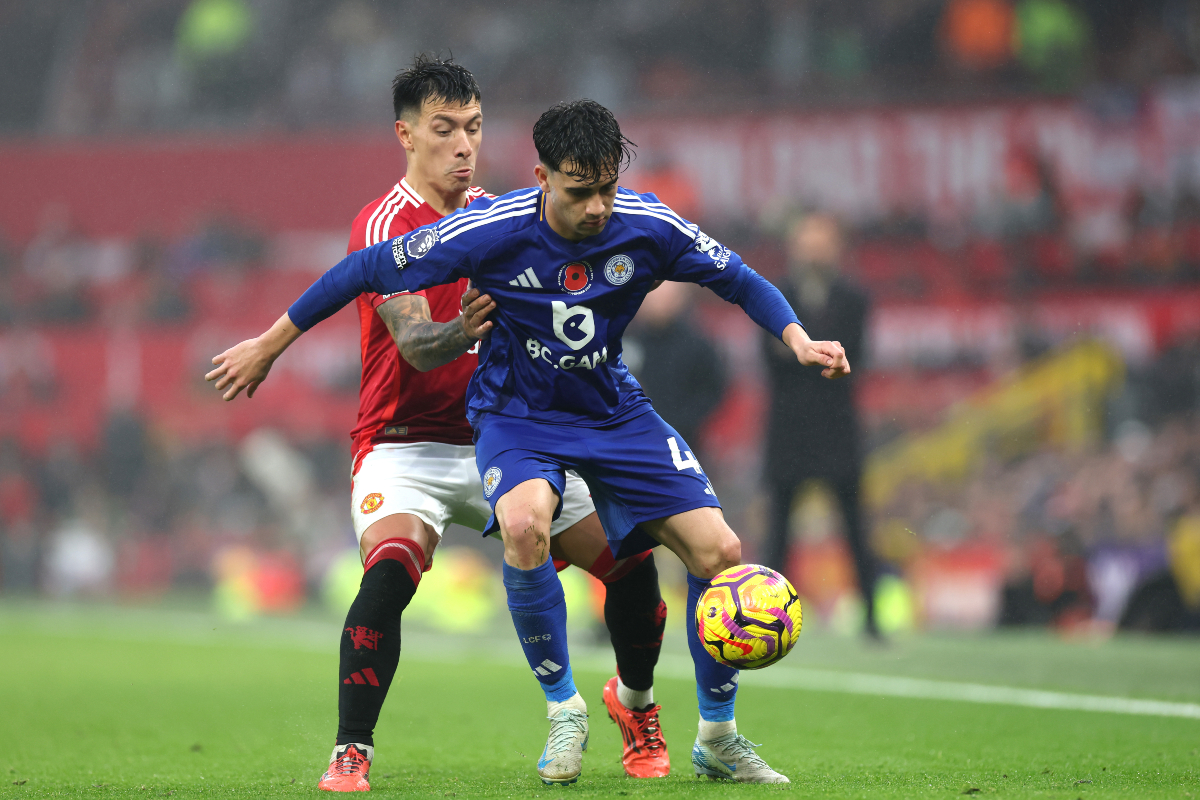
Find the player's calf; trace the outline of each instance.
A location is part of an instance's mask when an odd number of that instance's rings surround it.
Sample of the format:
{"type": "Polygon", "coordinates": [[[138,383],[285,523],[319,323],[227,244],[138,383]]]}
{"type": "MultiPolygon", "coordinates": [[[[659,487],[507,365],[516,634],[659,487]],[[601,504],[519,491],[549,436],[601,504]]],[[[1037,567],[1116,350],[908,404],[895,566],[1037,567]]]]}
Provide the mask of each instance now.
{"type": "Polygon", "coordinates": [[[496,502],[495,509],[505,547],[505,557],[502,571],[511,617],[529,665],[544,692],[552,725],[549,740],[538,765],[538,773],[546,783],[571,783],[577,779],[581,769],[581,759],[587,743],[586,705],[574,685],[567,649],[565,596],[550,554],[550,522],[558,496],[544,479],[531,479],[518,484],[496,502]]]}

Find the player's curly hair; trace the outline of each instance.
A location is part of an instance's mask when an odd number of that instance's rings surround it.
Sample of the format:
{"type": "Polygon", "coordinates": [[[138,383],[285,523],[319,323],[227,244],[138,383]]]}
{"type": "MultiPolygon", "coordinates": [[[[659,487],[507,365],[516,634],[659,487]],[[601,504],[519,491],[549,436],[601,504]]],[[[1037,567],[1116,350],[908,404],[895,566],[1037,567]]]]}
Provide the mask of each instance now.
{"type": "Polygon", "coordinates": [[[481,90],[473,74],[463,66],[454,62],[452,54],[445,59],[422,53],[417,56],[411,66],[396,75],[392,82],[394,117],[398,120],[406,113],[419,113],[424,103],[432,99],[465,105],[481,101],[481,90]]]}
{"type": "Polygon", "coordinates": [[[585,183],[595,183],[620,174],[632,161],[636,144],[623,135],[615,118],[610,111],[595,101],[585,99],[575,101],[558,103],[542,114],[533,127],[533,140],[542,164],[558,172],[564,164],[568,164],[567,174],[585,183]]]}

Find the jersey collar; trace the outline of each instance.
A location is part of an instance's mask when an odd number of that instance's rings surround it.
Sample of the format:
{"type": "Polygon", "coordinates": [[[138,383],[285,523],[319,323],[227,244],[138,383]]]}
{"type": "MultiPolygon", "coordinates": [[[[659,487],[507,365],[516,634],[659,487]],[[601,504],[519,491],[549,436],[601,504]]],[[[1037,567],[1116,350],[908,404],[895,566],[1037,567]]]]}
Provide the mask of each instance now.
{"type": "Polygon", "coordinates": [[[402,178],[398,185],[399,185],[401,191],[409,196],[409,198],[419,206],[427,204],[423,197],[418,193],[415,190],[407,181],[406,177],[402,177],[402,178]]]}

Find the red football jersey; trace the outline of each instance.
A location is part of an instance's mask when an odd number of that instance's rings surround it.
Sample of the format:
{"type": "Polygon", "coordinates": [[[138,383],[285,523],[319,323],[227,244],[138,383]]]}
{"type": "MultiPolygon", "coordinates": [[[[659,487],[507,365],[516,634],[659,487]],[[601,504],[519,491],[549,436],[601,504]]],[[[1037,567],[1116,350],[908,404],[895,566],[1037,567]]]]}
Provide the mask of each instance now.
{"type": "MultiPolygon", "coordinates": [[[[367,293],[357,297],[361,336],[362,370],[358,419],[352,435],[355,472],[363,457],[379,442],[435,442],[465,446],[472,443],[472,431],[465,417],[465,394],[470,377],[478,363],[478,345],[449,363],[423,374],[404,360],[376,308],[395,295],[367,293]]],[[[396,237],[442,218],[402,179],[389,193],[365,206],[354,221],[347,253],[396,237]]],[[[414,293],[427,298],[433,322],[451,322],[461,314],[461,298],[470,283],[464,278],[457,282],[414,293]]],[[[474,186],[467,191],[467,203],[487,194],[483,189],[474,186]]]]}

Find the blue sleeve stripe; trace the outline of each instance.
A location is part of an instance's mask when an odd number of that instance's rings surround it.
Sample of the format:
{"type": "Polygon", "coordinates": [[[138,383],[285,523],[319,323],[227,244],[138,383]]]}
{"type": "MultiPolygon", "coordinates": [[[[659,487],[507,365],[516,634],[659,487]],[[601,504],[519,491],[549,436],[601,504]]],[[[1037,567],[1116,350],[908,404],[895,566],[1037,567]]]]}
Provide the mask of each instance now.
{"type": "Polygon", "coordinates": [[[460,211],[448,216],[438,224],[439,233],[444,234],[453,230],[469,221],[490,216],[510,208],[527,205],[536,202],[536,196],[541,190],[535,189],[528,193],[496,202],[483,209],[460,211]]]}
{"type": "Polygon", "coordinates": [[[640,207],[625,205],[618,199],[614,204],[614,213],[649,216],[668,223],[690,238],[695,239],[698,234],[698,228],[685,222],[675,214],[670,215],[652,210],[645,206],[640,207]]]}
{"type": "Polygon", "coordinates": [[[459,227],[451,232],[441,236],[441,241],[446,242],[461,234],[476,228],[511,218],[535,214],[537,210],[536,206],[528,208],[520,208],[495,216],[481,219],[470,224],[459,227]]]}

